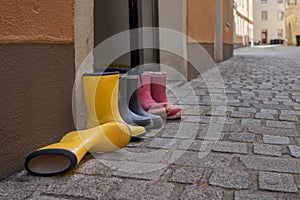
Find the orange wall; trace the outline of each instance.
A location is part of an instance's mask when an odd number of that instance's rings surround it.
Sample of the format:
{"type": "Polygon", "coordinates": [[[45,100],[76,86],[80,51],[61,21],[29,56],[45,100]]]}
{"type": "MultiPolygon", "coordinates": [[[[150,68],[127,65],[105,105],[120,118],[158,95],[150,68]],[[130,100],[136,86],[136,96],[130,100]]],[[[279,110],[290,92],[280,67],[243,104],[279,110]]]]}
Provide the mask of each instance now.
{"type": "Polygon", "coordinates": [[[212,43],[214,42],[215,30],[215,21],[216,17],[215,10],[216,7],[215,0],[187,0],[187,35],[191,37],[198,42],[203,43],[212,43]]]}
{"type": "Polygon", "coordinates": [[[57,43],[66,44],[74,42],[74,0],[1,0],[0,13],[0,43],[57,43]]]}
{"type": "Polygon", "coordinates": [[[233,1],[229,1],[231,2],[231,18],[230,26],[227,26],[226,24],[227,8],[226,3],[227,5],[226,0],[223,0],[223,31],[223,42],[229,44],[233,44],[233,29],[234,23],[233,6],[233,1]]]}

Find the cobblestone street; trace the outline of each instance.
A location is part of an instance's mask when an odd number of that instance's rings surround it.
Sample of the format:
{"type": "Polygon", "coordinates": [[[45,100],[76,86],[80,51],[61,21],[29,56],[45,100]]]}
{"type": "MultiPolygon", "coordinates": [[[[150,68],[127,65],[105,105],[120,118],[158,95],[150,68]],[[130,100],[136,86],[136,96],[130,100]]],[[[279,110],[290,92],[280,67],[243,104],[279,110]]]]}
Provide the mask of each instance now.
{"type": "MultiPolygon", "coordinates": [[[[221,133],[209,126],[212,116],[221,121],[212,122],[222,124],[222,115],[213,116],[211,98],[212,94],[201,77],[193,80],[188,84],[174,85],[169,99],[185,108],[186,114],[181,120],[168,121],[161,130],[153,130],[147,133],[144,139],[132,142],[125,148],[117,152],[87,155],[78,167],[70,173],[50,178],[29,176],[25,171],[18,172],[7,179],[0,182],[0,199],[126,199],[131,200],[154,199],[220,199],[229,200],[258,199],[262,200],[285,199],[300,199],[300,128],[299,124],[300,114],[300,47],[261,47],[237,49],[233,58],[217,65],[222,76],[225,88],[227,106],[225,115],[226,119],[221,133]],[[208,130],[216,135],[218,139],[207,137],[208,130]],[[210,147],[209,154],[203,158],[201,152],[206,152],[210,147]]],[[[216,88],[216,93],[222,88],[216,88]]]]}

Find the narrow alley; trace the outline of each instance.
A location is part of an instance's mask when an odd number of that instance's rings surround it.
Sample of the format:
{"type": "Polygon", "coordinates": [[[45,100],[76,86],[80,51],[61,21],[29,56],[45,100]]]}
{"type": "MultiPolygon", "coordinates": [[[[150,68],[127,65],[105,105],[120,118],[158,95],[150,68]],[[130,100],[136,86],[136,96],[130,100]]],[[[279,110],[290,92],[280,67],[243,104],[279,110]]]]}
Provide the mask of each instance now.
{"type": "Polygon", "coordinates": [[[299,134],[300,104],[300,47],[272,46],[258,47],[237,49],[233,58],[217,65],[224,82],[227,102],[225,123],[218,141],[214,142],[211,150],[207,156],[199,158],[199,154],[210,140],[205,137],[211,121],[211,106],[209,90],[201,76],[191,81],[192,90],[186,88],[186,84],[173,84],[170,93],[170,99],[178,103],[185,108],[185,115],[181,120],[169,121],[159,130],[150,131],[143,139],[132,142],[125,148],[118,152],[88,155],[75,170],[65,175],[52,177],[34,177],[29,175],[24,171],[19,172],[0,182],[0,199],[134,199],[138,200],[147,199],[233,199],[237,200],[250,199],[300,199],[300,138],[299,134]],[[172,91],[178,91],[178,96],[173,95],[172,91]],[[196,99],[197,104],[190,99],[196,99]]]}

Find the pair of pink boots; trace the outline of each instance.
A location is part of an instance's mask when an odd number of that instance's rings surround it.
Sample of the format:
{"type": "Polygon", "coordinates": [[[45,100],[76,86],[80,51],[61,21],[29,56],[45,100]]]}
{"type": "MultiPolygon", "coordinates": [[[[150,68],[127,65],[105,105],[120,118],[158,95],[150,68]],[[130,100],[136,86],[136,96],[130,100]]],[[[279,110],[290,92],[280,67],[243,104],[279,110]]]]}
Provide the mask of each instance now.
{"type": "Polygon", "coordinates": [[[175,106],[171,104],[168,100],[166,92],[166,73],[162,72],[144,72],[140,77],[138,91],[138,100],[143,109],[149,113],[159,115],[163,117],[167,117],[167,119],[176,119],[180,118],[183,114],[183,109],[175,106]]]}

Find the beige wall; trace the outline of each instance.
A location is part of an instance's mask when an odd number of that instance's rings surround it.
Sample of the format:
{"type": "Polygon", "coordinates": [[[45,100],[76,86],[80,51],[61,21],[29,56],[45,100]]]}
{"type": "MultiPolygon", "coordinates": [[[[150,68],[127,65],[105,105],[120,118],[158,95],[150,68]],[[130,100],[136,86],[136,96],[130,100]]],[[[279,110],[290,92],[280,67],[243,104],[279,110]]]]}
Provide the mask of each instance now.
{"type": "Polygon", "coordinates": [[[24,43],[28,42],[35,43],[47,43],[64,44],[73,43],[74,39],[73,20],[74,22],[74,0],[53,0],[49,1],[29,0],[24,1],[12,0],[1,0],[0,13],[0,43],[24,43]]]}
{"type": "Polygon", "coordinates": [[[261,41],[261,34],[262,30],[267,30],[268,32],[268,42],[269,44],[271,39],[284,39],[286,38],[285,29],[285,21],[278,21],[277,18],[277,11],[281,10],[284,11],[284,3],[280,4],[277,3],[277,0],[268,0],[268,3],[264,4],[261,3],[261,0],[253,0],[254,21],[254,42],[261,41]],[[268,12],[268,20],[266,21],[262,21],[261,18],[261,14],[263,10],[269,11],[268,12]],[[282,37],[278,37],[277,32],[278,34],[278,29],[283,29],[283,35],[282,37]]]}

